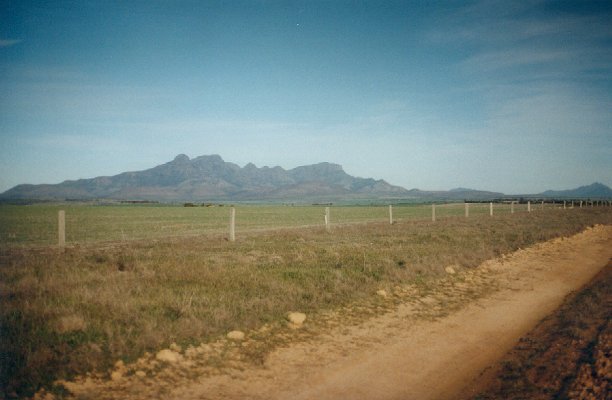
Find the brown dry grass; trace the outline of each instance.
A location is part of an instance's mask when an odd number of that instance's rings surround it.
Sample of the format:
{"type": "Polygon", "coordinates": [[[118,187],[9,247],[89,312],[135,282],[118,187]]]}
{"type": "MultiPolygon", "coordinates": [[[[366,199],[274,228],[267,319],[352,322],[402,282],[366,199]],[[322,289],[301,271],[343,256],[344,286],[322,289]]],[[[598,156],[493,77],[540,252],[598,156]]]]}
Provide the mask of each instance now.
{"type": "Polygon", "coordinates": [[[596,223],[611,224],[612,218],[608,208],[480,217],[449,219],[435,223],[406,221],[393,225],[376,223],[337,227],[330,233],[317,229],[285,230],[245,234],[234,244],[221,238],[198,237],[118,244],[113,247],[71,247],[65,251],[16,249],[2,250],[0,257],[0,322],[1,384],[8,392],[31,393],[42,385],[49,385],[53,380],[96,369],[105,370],[118,360],[132,361],[147,351],[153,351],[174,342],[184,345],[206,342],[235,329],[245,330],[283,319],[288,311],[317,312],[338,307],[373,295],[379,289],[405,283],[429,284],[444,273],[444,267],[471,268],[485,260],[553,237],[572,234],[596,223]]]}

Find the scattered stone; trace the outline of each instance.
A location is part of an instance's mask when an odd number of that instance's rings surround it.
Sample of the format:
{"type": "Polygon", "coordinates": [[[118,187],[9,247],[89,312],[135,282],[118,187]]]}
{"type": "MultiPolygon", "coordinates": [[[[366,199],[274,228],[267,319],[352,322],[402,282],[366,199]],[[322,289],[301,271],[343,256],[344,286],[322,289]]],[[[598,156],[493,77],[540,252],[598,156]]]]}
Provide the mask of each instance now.
{"type": "Polygon", "coordinates": [[[299,326],[303,324],[306,319],[306,315],[304,313],[296,312],[289,312],[287,316],[288,321],[292,324],[297,325],[299,326]]]}
{"type": "Polygon", "coordinates": [[[438,303],[438,300],[435,298],[431,296],[425,296],[420,299],[422,303],[429,305],[434,305],[438,303]]]}
{"type": "Polygon", "coordinates": [[[111,373],[111,380],[116,382],[117,381],[121,380],[123,378],[123,374],[121,370],[116,370],[111,373]]]}
{"type": "Polygon", "coordinates": [[[306,319],[306,315],[303,313],[295,312],[291,312],[287,314],[287,326],[292,329],[297,329],[301,328],[303,324],[306,319]]]}
{"type": "Polygon", "coordinates": [[[173,364],[178,362],[182,359],[181,358],[180,354],[176,352],[169,349],[163,349],[156,354],[156,359],[160,361],[169,363],[173,364]]]}
{"type": "Polygon", "coordinates": [[[384,298],[388,297],[388,294],[386,290],[382,289],[381,289],[377,291],[376,294],[384,298]]]}
{"type": "Polygon", "coordinates": [[[186,349],[185,354],[185,356],[188,358],[192,358],[196,357],[199,353],[197,349],[192,346],[190,346],[186,349]]]}
{"type": "Polygon", "coordinates": [[[452,266],[448,266],[445,268],[445,272],[448,274],[452,275],[456,273],[456,271],[452,266]]]}
{"type": "Polygon", "coordinates": [[[241,331],[235,330],[236,331],[232,331],[227,334],[227,338],[231,340],[235,340],[239,341],[244,340],[245,336],[245,333],[241,331]]]}

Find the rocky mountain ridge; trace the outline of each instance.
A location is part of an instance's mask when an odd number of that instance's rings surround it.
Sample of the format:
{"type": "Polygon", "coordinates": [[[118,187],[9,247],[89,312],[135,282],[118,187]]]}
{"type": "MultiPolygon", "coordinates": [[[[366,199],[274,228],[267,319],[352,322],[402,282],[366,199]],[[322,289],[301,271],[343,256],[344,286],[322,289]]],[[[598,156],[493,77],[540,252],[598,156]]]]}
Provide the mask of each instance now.
{"type": "Polygon", "coordinates": [[[27,185],[19,185],[0,195],[3,199],[38,199],[42,200],[89,199],[146,200],[169,201],[197,200],[208,201],[214,200],[245,201],[298,199],[319,200],[361,198],[402,197],[408,194],[407,189],[391,185],[383,180],[379,180],[354,177],[347,174],[340,165],[325,162],[286,170],[281,167],[256,167],[252,162],[243,167],[225,161],[218,155],[202,156],[192,159],[181,153],[171,161],[143,171],[127,172],[118,175],[66,181],[59,184],[27,185]]]}

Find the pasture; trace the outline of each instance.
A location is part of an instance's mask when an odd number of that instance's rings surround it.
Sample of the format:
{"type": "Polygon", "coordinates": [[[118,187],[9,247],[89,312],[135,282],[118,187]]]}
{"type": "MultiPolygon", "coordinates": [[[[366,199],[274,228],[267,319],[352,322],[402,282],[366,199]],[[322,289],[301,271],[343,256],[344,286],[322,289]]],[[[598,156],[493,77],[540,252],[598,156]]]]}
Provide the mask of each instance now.
{"type": "MultiPolygon", "coordinates": [[[[57,244],[58,210],[66,210],[66,243],[71,244],[83,244],[196,236],[217,236],[226,234],[228,230],[230,207],[216,205],[209,207],[184,207],[180,205],[135,205],[40,204],[27,206],[0,205],[0,247],[25,246],[47,246],[57,244]]],[[[240,205],[236,205],[236,230],[238,235],[255,231],[292,228],[311,228],[324,226],[325,206],[240,205]]],[[[388,206],[365,205],[361,206],[331,206],[331,226],[359,223],[382,222],[390,220],[388,206]]],[[[401,204],[393,206],[393,220],[397,222],[431,220],[432,208],[431,204],[401,204]]],[[[465,208],[463,203],[436,204],[436,220],[464,216],[465,208]]],[[[489,215],[489,203],[474,203],[469,205],[469,217],[489,215]]],[[[494,215],[510,214],[512,207],[508,204],[494,204],[494,215]]],[[[514,204],[514,212],[527,212],[527,204],[514,204]]],[[[533,210],[541,210],[540,204],[531,206],[533,210]]],[[[552,208],[553,204],[546,204],[546,209],[552,208]]],[[[557,203],[556,208],[563,207],[557,203]]]]}
{"type": "MultiPolygon", "coordinates": [[[[106,371],[118,360],[133,361],[146,352],[153,352],[174,342],[184,345],[211,342],[235,329],[246,331],[281,322],[288,311],[303,311],[310,316],[357,301],[373,298],[378,289],[392,290],[399,285],[414,285],[425,290],[445,275],[444,268],[452,264],[458,271],[475,267],[483,261],[555,237],[574,234],[593,224],[612,224],[612,213],[609,207],[537,210],[528,213],[517,204],[513,215],[509,205],[496,205],[494,217],[489,216],[489,204],[470,205],[470,218],[464,218],[464,204],[437,205],[437,222],[431,222],[431,205],[393,206],[395,224],[389,225],[387,206],[331,207],[332,230],[326,233],[323,223],[324,206],[236,206],[236,242],[227,241],[228,207],[112,206],[62,205],[0,206],[0,304],[0,386],[24,396],[43,386],[50,387],[54,380],[93,371],[106,371]],[[67,248],[57,249],[57,210],[66,210],[67,248]]],[[[254,358],[265,357],[265,349],[254,358]]]]}

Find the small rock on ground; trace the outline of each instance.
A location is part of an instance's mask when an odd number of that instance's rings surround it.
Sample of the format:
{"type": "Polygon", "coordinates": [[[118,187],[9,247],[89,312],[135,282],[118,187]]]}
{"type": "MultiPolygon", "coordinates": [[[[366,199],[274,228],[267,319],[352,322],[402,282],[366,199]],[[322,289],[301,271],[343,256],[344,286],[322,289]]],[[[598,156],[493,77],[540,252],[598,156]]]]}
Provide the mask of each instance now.
{"type": "Polygon", "coordinates": [[[180,354],[176,352],[169,349],[163,349],[156,354],[156,358],[157,360],[169,363],[175,363],[179,362],[181,358],[180,354]]]}
{"type": "Polygon", "coordinates": [[[241,331],[239,331],[235,330],[237,331],[232,331],[227,334],[227,338],[233,340],[244,340],[245,336],[245,333],[241,331]]]}
{"type": "Polygon", "coordinates": [[[292,312],[287,315],[287,317],[288,321],[292,324],[298,326],[303,324],[306,319],[306,315],[304,313],[296,312],[292,312]]]}
{"type": "Polygon", "coordinates": [[[123,375],[121,371],[113,371],[111,374],[111,380],[114,381],[118,381],[122,379],[123,375]]]}

